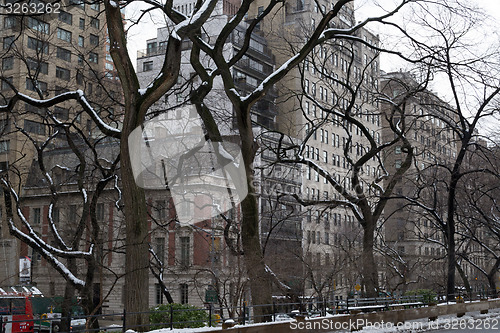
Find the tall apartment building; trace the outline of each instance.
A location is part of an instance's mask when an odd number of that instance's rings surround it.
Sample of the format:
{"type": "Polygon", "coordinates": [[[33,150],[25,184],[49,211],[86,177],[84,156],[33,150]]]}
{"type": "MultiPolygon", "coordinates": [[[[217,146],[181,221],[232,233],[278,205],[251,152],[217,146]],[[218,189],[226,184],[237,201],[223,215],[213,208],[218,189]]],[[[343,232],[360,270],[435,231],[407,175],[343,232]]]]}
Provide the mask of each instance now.
{"type": "MultiPolygon", "coordinates": [[[[352,166],[349,160],[356,161],[364,154],[369,142],[358,127],[343,121],[342,114],[346,112],[352,95],[343,86],[358,87],[352,112],[373,137],[377,144],[381,143],[381,121],[378,102],[374,96],[378,88],[379,76],[378,54],[365,44],[346,40],[332,40],[318,46],[302,64],[283,79],[277,88],[281,97],[277,98],[279,130],[302,140],[304,147],[303,156],[316,163],[339,181],[349,193],[354,193],[351,182],[352,166]]],[[[304,295],[311,298],[328,299],[343,297],[355,291],[355,286],[361,283],[361,275],[359,267],[362,231],[359,223],[350,209],[322,204],[302,209],[303,220],[302,261],[304,272],[301,280],[304,295]]],[[[260,23],[259,27],[275,52],[278,67],[295,54],[288,46],[298,46],[305,41],[322,17],[321,13],[329,10],[334,2],[297,1],[288,3],[281,9],[260,23]],[[277,25],[284,29],[276,29],[277,25]]],[[[323,200],[342,199],[341,195],[319,174],[307,166],[302,166],[302,184],[301,191],[303,200],[323,200]]],[[[335,26],[341,28],[351,27],[355,24],[354,5],[349,3],[334,20],[335,26]]],[[[362,183],[367,188],[381,172],[378,161],[371,160],[363,165],[362,183]]],[[[379,42],[378,37],[365,28],[355,34],[368,44],[376,46],[379,42]]],[[[267,2],[258,0],[253,8],[253,18],[261,13],[267,2]]],[[[383,270],[380,269],[380,281],[383,286],[383,270]]]]}
{"type": "MultiPolygon", "coordinates": [[[[427,89],[417,91],[418,87],[417,79],[407,72],[384,73],[381,85],[382,92],[398,103],[406,99],[401,115],[393,118],[394,122],[404,121],[406,137],[414,148],[415,155],[413,164],[403,177],[402,181],[394,190],[394,196],[417,197],[429,207],[434,207],[441,218],[446,219],[446,196],[439,193],[447,193],[446,180],[449,175],[443,167],[455,161],[460,144],[455,132],[450,128],[458,119],[451,106],[427,89]]],[[[447,263],[444,235],[436,220],[424,210],[413,205],[406,199],[394,199],[389,202],[386,209],[386,239],[388,250],[387,276],[389,288],[397,288],[401,291],[423,288],[444,291],[446,285],[447,263]]],[[[393,171],[401,167],[402,159],[401,144],[385,154],[386,168],[393,171]]],[[[478,246],[459,241],[457,245],[457,253],[464,251],[471,254],[480,266],[484,265],[485,256],[478,246]]],[[[461,265],[467,277],[479,277],[479,283],[475,279],[473,284],[484,283],[484,276],[475,272],[475,268],[461,259],[461,265]]],[[[384,117],[384,127],[383,136],[385,141],[394,135],[387,123],[388,117],[384,117]]],[[[393,106],[383,103],[382,112],[387,115],[393,110],[393,106]]],[[[458,231],[467,234],[467,230],[457,224],[458,231]]],[[[457,285],[463,284],[457,272],[457,285]]]]}
{"type": "MultiPolygon", "coordinates": [[[[278,200],[276,191],[299,193],[301,175],[296,166],[279,165],[271,166],[275,160],[275,151],[279,138],[266,130],[276,129],[275,91],[271,91],[253,107],[251,116],[255,134],[261,148],[256,158],[255,178],[257,190],[260,194],[261,224],[262,242],[266,249],[267,262],[276,274],[290,284],[295,283],[301,274],[296,266],[289,265],[297,254],[301,257],[301,218],[295,214],[289,214],[298,210],[298,204],[290,197],[278,200]]],[[[251,39],[250,46],[245,55],[233,68],[233,75],[238,91],[243,95],[252,91],[274,70],[274,57],[267,45],[267,41],[260,35],[254,34],[251,39]]],[[[201,83],[195,75],[189,62],[190,42],[184,40],[181,70],[177,84],[165,98],[156,103],[150,110],[152,114],[160,114],[167,119],[196,117],[196,111],[189,101],[189,93],[201,83]]],[[[221,79],[216,79],[211,93],[206,97],[204,102],[214,113],[222,134],[226,140],[237,143],[238,135],[232,105],[224,93],[221,79]]],[[[157,74],[162,65],[168,34],[168,27],[158,29],[157,37],[147,41],[147,50],[138,52],[138,75],[142,86],[146,87],[157,74]]],[[[207,41],[217,35],[219,30],[227,21],[237,7],[228,2],[223,2],[215,8],[215,13],[205,26],[207,41]]],[[[234,55],[241,49],[247,25],[237,26],[226,43],[225,51],[228,57],[234,55]]],[[[183,283],[188,286],[189,295],[194,294],[193,279],[200,267],[192,267],[183,278],[183,283]]],[[[193,3],[180,1],[174,3],[175,8],[187,15],[195,8],[193,3]]],[[[232,255],[231,264],[220,268],[219,274],[227,273],[241,261],[241,257],[232,255]]],[[[238,276],[233,274],[230,283],[233,289],[237,287],[238,276]]],[[[179,280],[173,280],[169,277],[164,277],[169,285],[178,284],[179,280]]],[[[240,214],[237,210],[231,215],[238,220],[240,214]]],[[[196,234],[196,228],[191,230],[192,235],[196,234]]],[[[241,276],[246,274],[242,271],[238,271],[241,276]]],[[[206,66],[212,66],[207,60],[206,66]]],[[[236,295],[229,298],[236,299],[236,295]]]]}
{"type": "MultiPolygon", "coordinates": [[[[1,83],[1,104],[6,104],[12,95],[11,84],[18,91],[30,97],[38,99],[47,99],[61,93],[78,89],[84,91],[91,104],[105,121],[115,126],[119,126],[115,114],[119,112],[119,107],[116,103],[120,98],[117,79],[107,80],[104,71],[106,49],[104,45],[106,38],[103,13],[98,3],[90,4],[75,0],[56,3],[43,15],[24,16],[17,13],[8,14],[6,6],[2,7],[3,14],[0,18],[2,47],[1,54],[2,61],[0,75],[3,79],[1,83]]],[[[0,162],[3,171],[10,170],[9,179],[15,186],[19,190],[27,179],[35,152],[28,135],[36,142],[42,142],[55,131],[55,122],[59,121],[71,123],[88,133],[92,137],[97,137],[99,133],[80,107],[75,102],[65,102],[50,108],[40,109],[23,102],[18,102],[12,113],[0,115],[2,127],[0,162]]],[[[20,242],[10,237],[5,218],[3,218],[0,233],[0,285],[14,285],[28,280],[19,281],[19,257],[32,256],[31,250],[21,253],[20,242]]],[[[0,212],[4,212],[3,201],[0,205],[0,212]]],[[[16,2],[6,0],[5,4],[16,2]]]]}

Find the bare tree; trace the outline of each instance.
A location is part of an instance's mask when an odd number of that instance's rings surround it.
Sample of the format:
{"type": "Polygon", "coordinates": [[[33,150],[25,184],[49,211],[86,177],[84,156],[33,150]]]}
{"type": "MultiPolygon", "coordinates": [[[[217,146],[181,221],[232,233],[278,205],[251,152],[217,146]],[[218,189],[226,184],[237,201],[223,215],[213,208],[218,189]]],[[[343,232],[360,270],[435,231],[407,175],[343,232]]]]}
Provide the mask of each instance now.
{"type": "Polygon", "coordinates": [[[112,190],[117,180],[116,169],[120,158],[115,154],[115,161],[109,161],[109,151],[105,152],[99,147],[100,141],[95,142],[88,140],[82,132],[74,128],[74,124],[61,122],[47,109],[45,119],[53,123],[54,133],[43,142],[37,142],[32,134],[16,126],[16,130],[26,136],[36,152],[36,156],[25,182],[21,180],[23,176],[16,167],[15,163],[10,165],[9,170],[2,173],[1,181],[5,196],[6,216],[10,233],[42,256],[66,280],[65,301],[63,308],[65,316],[69,316],[71,307],[70,301],[76,288],[82,297],[85,311],[90,314],[97,310],[93,297],[93,283],[97,273],[103,265],[102,260],[102,227],[97,216],[98,204],[105,192],[112,190]],[[39,211],[39,215],[29,213],[31,209],[33,191],[37,191],[35,198],[45,195],[49,209],[45,217],[48,221],[48,231],[39,230],[40,220],[44,213],[39,211]],[[75,209],[71,218],[61,213],[61,208],[69,204],[74,208],[82,206],[80,213],[75,209]],[[55,145],[67,148],[62,152],[53,153],[55,145]],[[68,193],[74,193],[76,198],[71,198],[68,203],[68,193]],[[86,267],[86,271],[82,272],[81,266],[86,267]],[[16,225],[17,220],[21,221],[20,226],[16,225]]]}
{"type": "Polygon", "coordinates": [[[471,282],[477,285],[481,280],[481,276],[486,279],[489,286],[488,295],[495,296],[498,292],[497,282],[495,278],[500,269],[500,259],[498,245],[499,230],[498,219],[499,207],[496,199],[498,195],[498,182],[499,172],[498,145],[490,143],[489,146],[486,141],[480,140],[477,145],[467,156],[467,163],[480,170],[465,176],[461,185],[461,190],[457,198],[457,220],[459,227],[457,234],[470,244],[466,247],[461,248],[457,253],[458,258],[476,270],[475,274],[469,270],[472,281],[469,281],[469,291],[471,282]]]}
{"type": "Polygon", "coordinates": [[[451,148],[446,148],[447,158],[440,161],[439,156],[435,156],[432,163],[425,166],[426,170],[438,168],[434,173],[439,177],[433,181],[425,177],[420,178],[420,193],[410,201],[423,209],[443,233],[447,254],[447,278],[446,289],[449,297],[455,297],[455,276],[457,244],[457,210],[458,194],[461,184],[468,175],[485,172],[483,167],[476,168],[468,163],[467,157],[477,145],[478,132],[481,122],[498,115],[497,101],[500,90],[497,79],[498,63],[494,50],[487,47],[479,49],[470,43],[470,39],[484,23],[484,13],[460,3],[451,3],[436,4],[422,4],[419,9],[411,13],[422,35],[413,34],[411,29],[401,30],[410,41],[418,54],[427,55],[422,63],[428,66],[435,77],[440,79],[440,86],[449,90],[449,99],[446,104],[430,99],[425,103],[426,109],[436,108],[442,112],[423,115],[429,119],[436,118],[445,125],[445,131],[439,135],[446,137],[451,148]],[[434,45],[441,45],[437,49],[434,45]]]}
{"type": "MultiPolygon", "coordinates": [[[[345,28],[335,28],[332,22],[353,1],[345,0],[338,1],[328,10],[322,8],[322,16],[307,39],[298,45],[289,57],[256,88],[244,94],[237,89],[232,71],[233,65],[243,57],[251,42],[251,34],[266,17],[272,17],[278,9],[284,12],[281,2],[272,1],[264,7],[246,27],[241,51],[230,57],[225,57],[224,46],[236,26],[243,23],[249,13],[253,11],[254,4],[249,1],[243,1],[230,20],[223,24],[217,37],[207,43],[202,33],[203,27],[214,11],[218,1],[197,2],[192,14],[188,16],[175,9],[172,2],[147,1],[148,8],[143,11],[144,15],[153,11],[162,12],[172,23],[172,30],[165,49],[165,58],[159,74],[146,89],[141,89],[135,70],[127,49],[126,34],[121,11],[128,3],[105,0],[104,7],[110,43],[110,52],[122,87],[124,110],[121,127],[111,126],[102,119],[81,91],[71,91],[46,100],[42,93],[37,101],[16,91],[3,110],[9,111],[19,101],[42,107],[51,107],[68,100],[76,100],[81,108],[95,124],[104,136],[120,140],[120,165],[126,226],[125,307],[131,313],[142,311],[148,308],[148,281],[149,263],[143,259],[149,257],[147,211],[144,190],[136,184],[132,170],[128,137],[133,130],[142,125],[150,107],[170,90],[177,81],[180,67],[182,41],[189,39],[193,44],[190,54],[190,63],[201,82],[196,95],[192,95],[191,99],[204,123],[205,130],[216,151],[221,162],[227,165],[227,157],[217,144],[222,141],[221,126],[216,120],[215,110],[211,110],[205,101],[212,89],[215,80],[221,80],[224,92],[234,111],[238,142],[241,147],[246,174],[245,179],[249,192],[242,203],[241,241],[253,304],[271,304],[271,283],[273,278],[266,266],[260,238],[259,217],[257,194],[253,187],[255,156],[257,150],[251,115],[251,109],[270,89],[307,58],[316,46],[332,40],[344,40],[370,44],[355,34],[369,23],[376,21],[382,22],[411,1],[403,0],[392,10],[380,17],[374,17],[345,28]],[[206,68],[200,56],[210,58],[212,66],[206,68]]],[[[372,135],[354,116],[354,107],[357,90],[343,83],[347,91],[347,105],[342,112],[325,110],[338,116],[337,122],[348,121],[358,127],[369,142],[368,148],[357,161],[351,158],[351,185],[348,189],[337,180],[327,174],[313,162],[306,159],[291,159],[290,162],[308,165],[324,177],[345,199],[327,202],[332,205],[345,205],[351,209],[365,230],[363,258],[366,269],[364,276],[367,292],[373,294],[377,288],[377,275],[372,251],[376,224],[395,183],[407,164],[397,172],[383,190],[377,183],[371,183],[382,198],[373,206],[365,191],[362,187],[361,168],[366,161],[376,157],[385,148],[404,138],[403,133],[392,122],[398,137],[390,142],[379,144],[372,135]]],[[[127,315],[128,324],[138,328],[147,323],[146,314],[127,315]]],[[[272,308],[268,307],[259,307],[256,311],[262,320],[268,320],[272,308]]],[[[407,159],[411,161],[411,148],[405,145],[407,159]]],[[[301,154],[306,146],[302,144],[298,148],[301,154]]],[[[349,150],[349,143],[343,149],[349,150]]],[[[375,50],[379,47],[368,45],[375,50]]]]}

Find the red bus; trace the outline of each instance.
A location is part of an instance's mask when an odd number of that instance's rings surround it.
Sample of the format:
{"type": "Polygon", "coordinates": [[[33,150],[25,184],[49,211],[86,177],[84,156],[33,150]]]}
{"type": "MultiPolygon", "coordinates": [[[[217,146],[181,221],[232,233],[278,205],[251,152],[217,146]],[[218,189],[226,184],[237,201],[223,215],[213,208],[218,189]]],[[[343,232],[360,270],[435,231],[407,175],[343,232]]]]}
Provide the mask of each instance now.
{"type": "Polygon", "coordinates": [[[0,295],[0,315],[3,328],[2,332],[7,333],[15,333],[34,332],[34,326],[32,304],[28,297],[19,295],[0,295]]]}

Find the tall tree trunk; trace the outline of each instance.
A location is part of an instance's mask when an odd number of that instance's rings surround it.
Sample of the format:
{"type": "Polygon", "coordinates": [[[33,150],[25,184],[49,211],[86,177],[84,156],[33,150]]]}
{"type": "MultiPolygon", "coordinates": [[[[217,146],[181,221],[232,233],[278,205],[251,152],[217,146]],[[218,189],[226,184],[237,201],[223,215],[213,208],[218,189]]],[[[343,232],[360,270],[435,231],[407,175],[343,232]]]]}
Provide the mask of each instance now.
{"type": "Polygon", "coordinates": [[[488,281],[489,283],[489,287],[490,289],[488,294],[492,297],[497,297],[498,293],[497,289],[496,284],[495,276],[498,271],[500,264],[500,257],[498,257],[495,262],[493,266],[487,276],[488,281]]]}
{"type": "Polygon", "coordinates": [[[472,291],[468,278],[458,262],[457,261],[456,268],[463,282],[467,292],[470,295],[472,295],[472,291]]]}
{"type": "Polygon", "coordinates": [[[364,285],[365,291],[367,297],[378,297],[378,273],[374,255],[374,237],[375,227],[374,223],[370,220],[366,220],[365,224],[363,227],[363,238],[362,261],[363,265],[362,270],[363,278],[362,284],[364,285]]]}
{"type": "Polygon", "coordinates": [[[455,276],[456,254],[456,247],[454,237],[454,233],[448,236],[448,255],[447,260],[448,258],[447,265],[447,294],[448,300],[453,300],[455,296],[455,276]]]}
{"type": "MultiPolygon", "coordinates": [[[[70,318],[72,314],[72,301],[75,292],[75,288],[73,284],[68,281],[66,281],[65,289],[64,294],[63,300],[61,306],[61,313],[62,319],[60,325],[60,330],[63,332],[70,332],[70,318]]],[[[72,272],[76,272],[76,260],[73,258],[67,260],[67,268],[72,272]]]]}
{"type": "Polygon", "coordinates": [[[253,190],[249,190],[247,197],[242,201],[242,212],[243,216],[242,221],[242,243],[247,274],[248,274],[252,300],[252,305],[270,305],[268,306],[260,306],[254,308],[255,322],[271,321],[272,305],[272,287],[268,272],[267,272],[262,251],[260,239],[259,220],[257,205],[257,201],[254,193],[249,193],[253,190]]]}
{"type": "Polygon", "coordinates": [[[489,274],[488,276],[489,290],[488,295],[491,297],[497,297],[498,294],[496,284],[495,274],[489,274]]]}
{"type": "MultiPolygon", "coordinates": [[[[85,287],[79,292],[82,298],[84,311],[86,315],[95,315],[97,310],[95,306],[94,299],[94,286],[93,282],[97,268],[95,257],[95,252],[94,256],[87,261],[87,270],[85,287]]],[[[86,327],[89,329],[99,330],[99,323],[97,317],[94,317],[87,321],[86,327]]],[[[97,239],[96,235],[98,234],[97,227],[93,229],[94,234],[93,237],[97,239]]]]}
{"type": "Polygon", "coordinates": [[[247,110],[240,110],[238,120],[241,142],[241,149],[245,167],[248,194],[241,204],[242,214],[242,226],[241,235],[244,254],[244,259],[248,276],[252,300],[252,305],[267,305],[254,308],[255,322],[271,321],[272,317],[272,287],[271,276],[267,270],[264,258],[260,236],[260,230],[258,202],[254,181],[254,171],[253,166],[256,150],[254,144],[254,140],[249,106],[247,110]]]}
{"type": "Polygon", "coordinates": [[[133,325],[132,330],[146,330],[149,319],[148,314],[135,312],[142,311],[149,309],[149,262],[148,229],[145,193],[143,189],[137,186],[133,175],[130,156],[128,138],[130,133],[138,126],[142,123],[142,119],[138,119],[138,113],[135,109],[129,110],[135,106],[127,104],[125,115],[120,144],[121,163],[120,166],[123,191],[124,207],[126,219],[126,225],[125,286],[125,308],[127,311],[127,325],[133,325]]]}
{"type": "MultiPolygon", "coordinates": [[[[455,210],[455,204],[456,188],[458,181],[458,171],[454,171],[451,176],[450,187],[448,197],[447,208],[447,219],[446,230],[448,250],[447,273],[447,296],[448,300],[454,299],[455,295],[455,279],[456,257],[455,229],[455,222],[454,218],[455,210]]],[[[458,170],[458,167],[454,168],[458,170]]]]}

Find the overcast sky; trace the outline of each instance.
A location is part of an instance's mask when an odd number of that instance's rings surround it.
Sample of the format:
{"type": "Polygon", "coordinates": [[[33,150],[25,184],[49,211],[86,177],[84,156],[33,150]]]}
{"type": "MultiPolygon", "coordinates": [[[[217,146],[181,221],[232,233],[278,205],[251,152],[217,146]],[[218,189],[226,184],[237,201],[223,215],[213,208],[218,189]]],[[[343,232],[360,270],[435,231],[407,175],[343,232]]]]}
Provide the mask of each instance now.
{"type": "MultiPolygon", "coordinates": [[[[142,50],[146,48],[146,40],[152,38],[156,37],[156,29],[164,24],[158,19],[153,23],[149,22],[136,26],[129,30],[129,37],[128,46],[135,65],[137,50],[142,50]]],[[[397,2],[397,0],[355,0],[356,12],[356,19],[361,20],[368,16],[383,12],[379,8],[379,3],[382,3],[386,6],[397,2]]],[[[466,0],[482,8],[498,22],[500,22],[500,0],[466,0]]],[[[382,69],[386,71],[399,70],[398,64],[393,61],[382,58],[381,63],[382,69]]],[[[128,5],[126,13],[127,17],[136,16],[139,12],[140,7],[132,5],[128,5]]],[[[147,6],[142,1],[132,2],[138,4],[142,4],[142,6],[147,6]]],[[[380,34],[380,31],[373,31],[380,34]]]]}
{"type": "MultiPolygon", "coordinates": [[[[499,30],[500,18],[500,0],[454,0],[457,1],[461,1],[461,3],[469,3],[478,7],[490,16],[487,21],[488,26],[497,26],[485,34],[487,38],[491,38],[490,43],[500,44],[500,41],[497,34],[499,30]],[[489,32],[494,32],[494,34],[489,32]]],[[[394,8],[394,4],[399,2],[397,0],[355,0],[356,12],[356,20],[360,21],[374,15],[382,15],[386,12],[381,8],[389,9],[394,8]],[[384,8],[379,4],[383,4],[384,8]]],[[[386,55],[381,55],[381,69],[387,72],[399,70],[401,66],[406,66],[403,62],[393,57],[392,58],[386,55]]],[[[388,38],[389,31],[387,31],[385,25],[383,28],[378,25],[369,25],[369,29],[373,32],[379,34],[382,41],[388,38]]],[[[404,11],[396,16],[399,19],[403,17],[408,17],[409,13],[404,11]]],[[[478,36],[478,42],[485,42],[484,36],[481,32],[481,36],[478,36]]],[[[489,29],[485,26],[480,26],[479,29],[489,29]]],[[[404,21],[397,20],[398,23],[404,23],[404,21]]]]}
{"type": "MultiPolygon", "coordinates": [[[[490,16],[487,25],[480,25],[478,29],[486,31],[478,32],[477,39],[478,45],[482,43],[481,47],[500,44],[500,38],[498,34],[500,33],[500,0],[448,0],[451,1],[460,1],[460,3],[468,3],[473,4],[481,8],[490,16]]],[[[145,50],[147,39],[156,37],[156,29],[164,25],[161,19],[156,18],[155,23],[150,23],[155,19],[150,18],[149,23],[144,23],[129,30],[129,39],[128,44],[133,63],[136,64],[136,58],[137,50],[145,50]]],[[[383,14],[379,4],[383,4],[388,10],[401,0],[355,0],[356,16],[357,21],[363,20],[364,18],[378,14],[383,14]]],[[[408,65],[398,59],[390,57],[386,55],[382,55],[380,61],[381,69],[387,72],[405,69],[408,65]]],[[[431,85],[431,89],[439,94],[438,95],[446,100],[450,100],[451,96],[445,88],[446,84],[441,83],[438,76],[431,85]]],[[[370,25],[368,27],[371,31],[380,35],[381,41],[385,38],[389,41],[394,40],[387,36],[387,30],[378,26],[370,25]],[[383,31],[376,31],[378,29],[383,31]]],[[[136,5],[148,6],[137,0],[132,6],[128,6],[126,14],[128,18],[132,15],[137,17],[140,8],[136,5]]],[[[399,17],[403,17],[409,13],[402,12],[399,17]]],[[[398,23],[407,23],[404,21],[398,21],[398,23]]],[[[438,3],[444,2],[439,0],[438,3]]]]}

